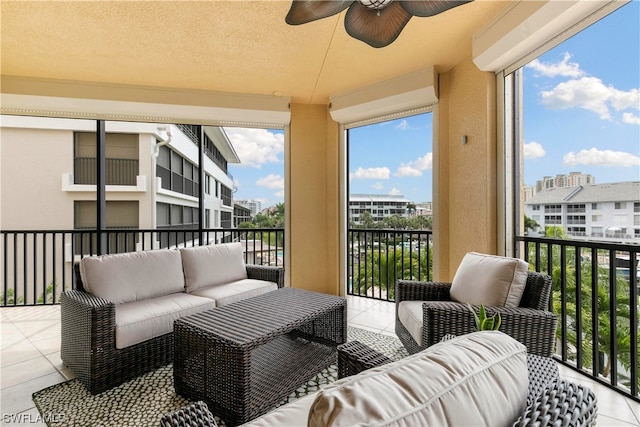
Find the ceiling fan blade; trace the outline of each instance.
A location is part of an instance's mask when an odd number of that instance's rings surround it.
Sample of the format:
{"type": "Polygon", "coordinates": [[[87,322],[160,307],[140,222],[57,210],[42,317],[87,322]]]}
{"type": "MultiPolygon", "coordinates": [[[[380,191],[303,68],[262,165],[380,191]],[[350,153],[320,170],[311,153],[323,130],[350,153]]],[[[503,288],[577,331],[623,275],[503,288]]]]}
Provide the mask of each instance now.
{"type": "Polygon", "coordinates": [[[294,0],[288,13],[285,19],[286,24],[297,25],[328,17],[339,13],[348,7],[353,3],[353,0],[348,1],[320,0],[294,0]]]}
{"type": "Polygon", "coordinates": [[[433,16],[455,7],[471,2],[472,0],[464,0],[460,1],[448,0],[398,0],[398,2],[406,11],[412,15],[420,17],[426,17],[433,16]]]}
{"type": "Polygon", "coordinates": [[[399,35],[412,16],[397,2],[393,2],[382,9],[372,9],[364,6],[358,2],[354,2],[349,8],[345,17],[345,29],[349,35],[366,43],[373,47],[378,48],[386,46],[393,42],[399,35]]]}

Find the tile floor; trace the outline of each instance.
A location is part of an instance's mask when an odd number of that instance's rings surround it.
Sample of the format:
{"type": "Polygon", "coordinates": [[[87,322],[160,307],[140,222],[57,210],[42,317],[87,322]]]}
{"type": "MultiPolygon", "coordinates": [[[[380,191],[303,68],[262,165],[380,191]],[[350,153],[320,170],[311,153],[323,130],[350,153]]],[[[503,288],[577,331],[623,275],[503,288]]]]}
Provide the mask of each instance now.
{"type": "MultiPolygon", "coordinates": [[[[73,378],[73,374],[63,364],[60,358],[60,306],[45,306],[43,307],[16,307],[0,309],[0,326],[1,330],[0,353],[0,364],[1,368],[0,383],[1,391],[0,412],[2,416],[0,424],[4,426],[15,425],[44,426],[40,419],[31,397],[32,393],[46,387],[73,378]]],[[[624,398],[620,395],[566,368],[560,367],[561,376],[589,385],[598,397],[599,411],[597,422],[599,426],[640,426],[640,403],[624,398]]],[[[348,297],[348,325],[394,336],[394,304],[355,297],[348,297]]]]}

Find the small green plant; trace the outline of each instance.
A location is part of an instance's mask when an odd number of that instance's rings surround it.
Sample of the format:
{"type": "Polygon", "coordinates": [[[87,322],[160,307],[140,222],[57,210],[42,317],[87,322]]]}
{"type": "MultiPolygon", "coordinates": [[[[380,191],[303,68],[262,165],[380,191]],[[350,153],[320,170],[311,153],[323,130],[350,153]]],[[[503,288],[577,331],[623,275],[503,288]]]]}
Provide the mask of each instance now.
{"type": "Polygon", "coordinates": [[[470,304],[467,304],[470,310],[474,316],[476,327],[478,331],[491,330],[498,330],[501,324],[501,317],[499,312],[497,312],[491,317],[487,317],[486,311],[484,306],[480,304],[478,313],[475,312],[470,304]]]}

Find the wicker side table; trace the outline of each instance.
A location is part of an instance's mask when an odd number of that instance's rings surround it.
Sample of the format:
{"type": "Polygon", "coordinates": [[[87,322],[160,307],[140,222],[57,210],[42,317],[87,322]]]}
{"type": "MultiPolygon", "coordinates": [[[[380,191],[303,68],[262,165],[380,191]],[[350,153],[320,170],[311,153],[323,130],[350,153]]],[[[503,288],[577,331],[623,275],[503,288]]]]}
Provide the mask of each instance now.
{"type": "Polygon", "coordinates": [[[241,424],[266,413],[297,388],[323,369],[335,362],[337,345],[346,342],[346,298],[289,288],[283,288],[259,296],[182,318],[174,322],[174,385],[177,393],[189,399],[205,401],[213,413],[221,418],[229,425],[241,424]]]}

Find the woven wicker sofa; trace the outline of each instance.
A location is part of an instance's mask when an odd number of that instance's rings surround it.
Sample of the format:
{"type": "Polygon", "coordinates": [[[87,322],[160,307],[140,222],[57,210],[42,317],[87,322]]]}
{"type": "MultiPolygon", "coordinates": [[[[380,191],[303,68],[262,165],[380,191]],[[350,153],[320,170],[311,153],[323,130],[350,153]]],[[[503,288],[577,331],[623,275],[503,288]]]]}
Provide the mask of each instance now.
{"type": "Polygon", "coordinates": [[[172,250],[154,250],[83,258],[75,267],[77,289],[63,292],[61,299],[61,359],[92,394],[100,393],[142,374],[173,362],[174,347],[173,334],[173,321],[184,316],[262,294],[284,286],[284,273],[283,268],[245,264],[241,244],[232,243],[172,250]]]}
{"type": "MultiPolygon", "coordinates": [[[[554,359],[528,354],[524,346],[504,333],[492,331],[474,333],[444,341],[414,355],[395,361],[357,341],[349,342],[338,347],[338,374],[340,379],[317,392],[280,407],[246,424],[251,427],[294,426],[322,427],[352,425],[463,425],[492,426],[496,425],[531,426],[594,426],[597,415],[597,398],[589,388],[558,378],[558,370],[554,359]]],[[[204,402],[199,402],[175,412],[163,415],[161,426],[177,425],[192,426],[204,425],[216,426],[204,402]]]]}

